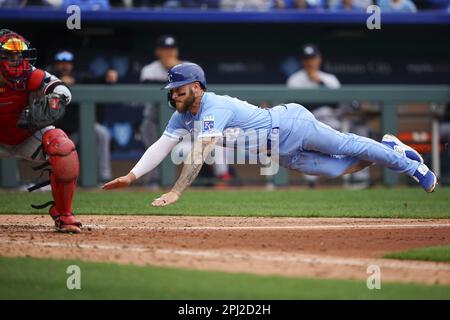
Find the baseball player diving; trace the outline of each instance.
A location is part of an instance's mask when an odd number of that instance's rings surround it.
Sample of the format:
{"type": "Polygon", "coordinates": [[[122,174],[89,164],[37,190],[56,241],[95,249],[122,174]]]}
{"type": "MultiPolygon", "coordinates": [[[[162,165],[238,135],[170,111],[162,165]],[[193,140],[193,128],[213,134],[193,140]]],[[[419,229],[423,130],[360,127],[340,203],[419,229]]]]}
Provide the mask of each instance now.
{"type": "Polygon", "coordinates": [[[320,122],[303,105],[288,103],[265,109],[259,108],[239,99],[208,92],[204,71],[199,65],[192,63],[181,63],[168,70],[168,83],[164,88],[168,90],[168,103],[176,109],[163,134],[146,152],[130,172],[103,185],[105,190],[126,187],[156,167],[183,138],[188,133],[198,132],[190,155],[184,163],[180,176],[171,190],[153,201],[152,206],[166,206],[176,202],[184,191],[195,179],[199,173],[203,163],[217,144],[223,144],[229,129],[237,129],[241,131],[267,132],[267,139],[257,140],[257,149],[266,147],[270,155],[273,137],[277,137],[277,149],[280,165],[287,168],[300,171],[306,174],[333,177],[355,172],[373,164],[381,165],[399,173],[404,173],[415,179],[426,192],[433,192],[437,184],[437,177],[424,163],[420,154],[391,135],[385,135],[380,143],[371,139],[353,134],[339,132],[320,122]],[[199,121],[201,126],[194,127],[199,121]]]}
{"type": "Polygon", "coordinates": [[[45,71],[32,66],[36,60],[36,51],[24,37],[8,29],[0,29],[0,158],[15,156],[37,163],[36,170],[44,170],[49,172],[53,200],[43,205],[34,207],[40,209],[50,205],[49,212],[54,221],[57,231],[68,233],[81,233],[81,223],[76,220],[73,214],[72,201],[79,173],[79,166],[78,157],[74,144],[61,129],[56,129],[53,125],[56,121],[62,118],[66,107],[71,102],[71,93],[61,80],[45,71]]]}

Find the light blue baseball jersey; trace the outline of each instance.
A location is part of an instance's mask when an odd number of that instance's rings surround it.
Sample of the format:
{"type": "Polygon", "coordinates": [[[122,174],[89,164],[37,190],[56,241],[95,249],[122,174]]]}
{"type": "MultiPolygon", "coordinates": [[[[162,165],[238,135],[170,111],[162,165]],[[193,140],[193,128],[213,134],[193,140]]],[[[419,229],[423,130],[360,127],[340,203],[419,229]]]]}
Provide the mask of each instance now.
{"type": "Polygon", "coordinates": [[[188,133],[193,133],[196,128],[198,131],[198,138],[209,137],[221,137],[227,129],[239,129],[241,133],[253,130],[257,132],[262,131],[269,133],[272,125],[271,116],[268,110],[260,108],[247,102],[228,96],[218,95],[212,92],[205,92],[201,100],[199,112],[195,115],[188,111],[187,113],[174,112],[163,134],[173,139],[180,139],[188,133]],[[195,123],[200,127],[194,128],[195,123]]]}

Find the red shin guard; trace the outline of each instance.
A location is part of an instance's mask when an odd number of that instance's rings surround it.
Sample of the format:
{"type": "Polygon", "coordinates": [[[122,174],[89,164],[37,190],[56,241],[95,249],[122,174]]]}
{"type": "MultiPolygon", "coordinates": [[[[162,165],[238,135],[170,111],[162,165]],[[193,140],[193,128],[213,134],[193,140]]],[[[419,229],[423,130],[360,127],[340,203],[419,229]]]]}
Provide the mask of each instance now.
{"type": "Polygon", "coordinates": [[[48,162],[50,163],[51,169],[50,180],[52,189],[52,193],[55,204],[55,211],[60,215],[68,215],[72,213],[72,201],[76,186],[77,180],[79,173],[79,164],[78,157],[74,144],[61,129],[53,129],[44,133],[42,140],[44,152],[48,155],[48,162]]]}

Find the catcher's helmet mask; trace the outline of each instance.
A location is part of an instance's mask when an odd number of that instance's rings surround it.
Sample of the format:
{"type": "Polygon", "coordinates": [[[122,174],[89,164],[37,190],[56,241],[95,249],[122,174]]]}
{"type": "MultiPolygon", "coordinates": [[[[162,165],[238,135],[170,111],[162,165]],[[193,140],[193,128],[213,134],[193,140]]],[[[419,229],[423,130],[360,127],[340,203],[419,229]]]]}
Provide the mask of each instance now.
{"type": "Polygon", "coordinates": [[[25,90],[27,81],[32,72],[34,63],[36,62],[36,50],[32,48],[30,42],[18,34],[8,29],[0,29],[0,72],[5,81],[13,88],[17,90],[25,90]]]}

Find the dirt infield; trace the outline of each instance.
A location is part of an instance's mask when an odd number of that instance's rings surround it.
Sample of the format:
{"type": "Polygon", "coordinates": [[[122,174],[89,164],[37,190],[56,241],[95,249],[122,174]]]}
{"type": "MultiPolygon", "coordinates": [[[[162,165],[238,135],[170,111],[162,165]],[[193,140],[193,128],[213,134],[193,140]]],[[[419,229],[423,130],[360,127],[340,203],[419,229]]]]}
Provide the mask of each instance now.
{"type": "Polygon", "coordinates": [[[79,216],[84,225],[84,233],[76,235],[55,234],[49,216],[15,215],[0,215],[0,255],[79,259],[87,261],[105,261],[143,265],[171,266],[184,268],[292,276],[350,279],[367,279],[366,269],[370,265],[378,265],[381,269],[383,281],[408,282],[450,285],[450,263],[389,260],[380,258],[386,253],[420,247],[450,244],[450,219],[431,220],[395,219],[301,218],[270,218],[139,216],[79,216]]]}

